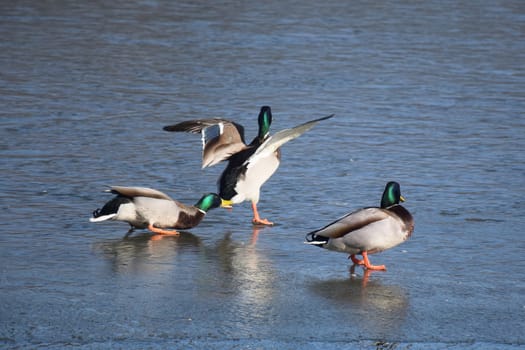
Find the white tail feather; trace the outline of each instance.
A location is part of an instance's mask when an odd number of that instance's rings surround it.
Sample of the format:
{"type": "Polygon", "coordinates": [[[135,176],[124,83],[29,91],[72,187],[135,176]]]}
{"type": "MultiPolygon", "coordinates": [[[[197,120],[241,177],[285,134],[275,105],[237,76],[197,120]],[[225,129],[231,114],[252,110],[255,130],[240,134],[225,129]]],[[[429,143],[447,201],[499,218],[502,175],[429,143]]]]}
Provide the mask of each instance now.
{"type": "Polygon", "coordinates": [[[88,220],[91,222],[100,222],[110,220],[116,216],[118,214],[114,213],[112,214],[110,214],[97,217],[93,217],[88,220]]]}
{"type": "Polygon", "coordinates": [[[313,245],[322,245],[327,243],[329,241],[305,241],[302,243],[306,244],[313,245]]]}

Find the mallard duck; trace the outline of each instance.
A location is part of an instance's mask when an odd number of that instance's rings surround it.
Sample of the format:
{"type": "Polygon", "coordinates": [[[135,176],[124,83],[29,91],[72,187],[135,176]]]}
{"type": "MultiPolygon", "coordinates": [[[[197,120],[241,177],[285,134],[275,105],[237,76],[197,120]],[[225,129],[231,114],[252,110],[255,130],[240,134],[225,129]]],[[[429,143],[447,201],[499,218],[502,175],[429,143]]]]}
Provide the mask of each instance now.
{"type": "Polygon", "coordinates": [[[219,195],[222,200],[222,206],[227,207],[240,203],[246,200],[250,200],[252,204],[253,216],[252,222],[256,224],[273,225],[271,221],[261,218],[257,209],[257,204],[259,200],[261,186],[270,178],[277,169],[280,163],[280,148],[283,144],[296,138],[311,128],[318,122],[332,117],[332,115],[310,121],[290,129],[283,130],[272,136],[268,135],[272,119],[271,107],[267,106],[262,106],[258,118],[259,130],[257,135],[248,146],[244,141],[244,128],[239,124],[223,119],[207,119],[187,121],[177,124],[164,127],[165,131],[182,131],[194,133],[202,133],[203,149],[203,168],[227,159],[229,163],[218,180],[219,195]]]}
{"type": "Polygon", "coordinates": [[[209,193],[201,197],[199,201],[193,206],[188,206],[173,199],[164,193],[154,189],[142,187],[132,187],[112,186],[105,192],[110,192],[117,195],[105,204],[101,209],[96,209],[93,213],[93,217],[89,219],[92,222],[99,222],[112,220],[128,222],[132,227],[128,233],[130,233],[135,228],[147,228],[154,233],[170,235],[177,235],[180,233],[175,230],[165,230],[166,228],[179,229],[188,229],[196,226],[201,222],[208,210],[219,207],[221,203],[220,197],[217,194],[209,193]]]}
{"type": "Polygon", "coordinates": [[[403,242],[410,237],[414,229],[414,221],[412,216],[399,202],[404,202],[400,189],[400,185],[396,182],[388,182],[383,193],[380,207],[371,207],[363,208],[348,214],[320,229],[311,232],[307,234],[305,243],[332,250],[351,254],[350,258],[354,264],[362,265],[371,270],[386,270],[384,265],[371,265],[368,258],[368,254],[374,254],[396,246],[403,242]],[[355,258],[356,253],[362,255],[362,260],[355,258]]]}

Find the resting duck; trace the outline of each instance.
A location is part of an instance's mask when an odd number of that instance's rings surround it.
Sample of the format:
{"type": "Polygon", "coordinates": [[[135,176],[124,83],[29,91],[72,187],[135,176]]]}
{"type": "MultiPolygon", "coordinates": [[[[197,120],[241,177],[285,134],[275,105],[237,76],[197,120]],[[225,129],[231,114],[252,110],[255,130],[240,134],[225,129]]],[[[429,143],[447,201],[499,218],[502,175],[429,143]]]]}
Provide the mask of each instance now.
{"type": "Polygon", "coordinates": [[[400,189],[400,185],[396,182],[388,182],[383,193],[380,207],[371,207],[363,208],[348,214],[322,228],[309,233],[306,237],[307,243],[331,250],[342,252],[351,254],[349,258],[357,265],[362,265],[371,270],[386,270],[384,265],[371,265],[368,258],[368,254],[374,254],[396,246],[403,242],[410,237],[414,229],[414,221],[412,216],[399,202],[404,202],[400,189]],[[362,255],[362,260],[355,258],[356,253],[362,255]]]}
{"type": "Polygon", "coordinates": [[[193,206],[188,206],[173,199],[164,193],[153,189],[141,187],[131,187],[113,186],[105,192],[110,192],[117,195],[101,208],[94,211],[90,222],[100,222],[109,220],[124,221],[129,223],[132,227],[128,233],[132,232],[134,228],[142,229],[147,228],[154,233],[170,235],[177,235],[180,233],[175,230],[165,230],[166,228],[181,229],[188,229],[197,226],[202,220],[208,210],[219,207],[221,203],[220,197],[217,194],[211,193],[205,195],[193,206]]]}
{"type": "Polygon", "coordinates": [[[252,223],[273,226],[273,222],[261,218],[257,209],[257,205],[260,195],[260,188],[273,174],[277,169],[280,163],[280,147],[287,142],[296,138],[311,128],[318,122],[332,117],[333,115],[313,120],[290,129],[283,130],[272,136],[268,135],[272,119],[271,107],[267,106],[262,106],[258,118],[259,131],[257,135],[248,146],[244,140],[244,128],[239,124],[223,119],[206,119],[186,121],[181,123],[164,127],[165,131],[181,131],[202,134],[203,158],[202,168],[219,163],[223,160],[228,160],[228,164],[218,180],[219,195],[222,200],[222,206],[227,207],[240,203],[246,200],[250,200],[252,204],[253,216],[252,223]]]}

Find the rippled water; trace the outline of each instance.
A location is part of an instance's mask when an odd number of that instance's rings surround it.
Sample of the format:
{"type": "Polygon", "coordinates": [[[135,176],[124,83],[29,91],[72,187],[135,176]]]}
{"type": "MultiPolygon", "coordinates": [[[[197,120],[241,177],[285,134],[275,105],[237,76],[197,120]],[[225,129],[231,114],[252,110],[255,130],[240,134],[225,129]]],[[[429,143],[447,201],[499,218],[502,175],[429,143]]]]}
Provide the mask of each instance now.
{"type": "Polygon", "coordinates": [[[322,3],[299,1],[225,3],[157,1],[94,3],[20,1],[0,4],[1,201],[0,266],[0,345],[9,348],[41,347],[52,348],[335,348],[510,348],[523,346],[525,319],[524,198],[525,174],[525,69],[525,6],[519,1],[384,3],[328,1],[322,3]],[[124,240],[127,227],[124,223],[90,224],[87,219],[109,197],[101,192],[105,185],[147,186],[163,190],[184,203],[194,203],[203,192],[213,191],[223,165],[201,171],[198,136],[162,132],[162,126],[191,118],[228,117],[245,125],[248,140],[255,136],[257,111],[264,104],[273,106],[273,132],[334,112],[337,116],[283,147],[283,164],[262,190],[260,212],[278,225],[261,229],[252,229],[250,204],[210,212],[202,224],[180,236],[154,240],[144,230],[124,240]],[[387,265],[389,271],[351,276],[346,256],[304,245],[304,234],[358,207],[378,204],[385,182],[398,180],[417,225],[411,241],[371,258],[373,262],[387,265]]]}

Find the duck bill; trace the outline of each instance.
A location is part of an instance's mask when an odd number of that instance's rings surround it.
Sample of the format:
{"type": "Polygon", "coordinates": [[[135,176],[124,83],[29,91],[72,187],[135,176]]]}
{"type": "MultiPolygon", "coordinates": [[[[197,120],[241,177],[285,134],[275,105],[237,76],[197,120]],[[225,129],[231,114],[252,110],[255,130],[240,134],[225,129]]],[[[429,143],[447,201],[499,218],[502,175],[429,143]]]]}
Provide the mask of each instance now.
{"type": "Polygon", "coordinates": [[[228,209],[232,208],[233,204],[233,201],[231,200],[226,200],[221,198],[221,207],[224,208],[228,208],[228,209]]]}
{"type": "Polygon", "coordinates": [[[400,200],[401,202],[405,202],[405,198],[402,196],[400,196],[400,200]]]}

